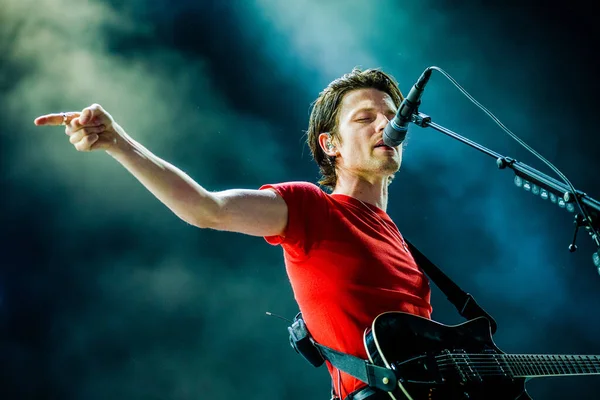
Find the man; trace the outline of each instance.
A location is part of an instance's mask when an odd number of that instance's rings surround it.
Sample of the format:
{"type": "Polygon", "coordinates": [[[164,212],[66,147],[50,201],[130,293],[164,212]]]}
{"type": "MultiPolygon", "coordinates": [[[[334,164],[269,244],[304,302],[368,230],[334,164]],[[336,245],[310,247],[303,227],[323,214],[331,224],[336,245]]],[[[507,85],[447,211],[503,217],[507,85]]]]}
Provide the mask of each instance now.
{"type": "MultiPolygon", "coordinates": [[[[286,267],[297,302],[313,338],[323,345],[363,358],[367,357],[362,340],[363,331],[378,314],[387,311],[402,311],[429,318],[431,312],[429,283],[417,266],[396,226],[386,213],[389,183],[401,165],[403,148],[384,146],[382,138],[384,127],[394,115],[402,100],[402,94],[393,78],[380,70],[355,70],[328,84],[315,102],[310,117],[307,142],[322,173],[321,185],[332,190],[330,195],[308,182],[290,182],[263,186],[258,190],[236,189],[213,193],[205,189],[176,167],[154,155],[130,137],[100,105],[92,105],[82,111],[41,116],[34,121],[36,125],[65,125],[70,141],[78,151],[104,150],[124,166],[161,201],[183,220],[198,227],[238,232],[263,237],[270,243],[283,246],[286,267]]],[[[364,383],[328,365],[335,395],[342,399],[364,398],[364,383]]],[[[376,393],[374,397],[389,398],[386,394],[376,393]]]]}

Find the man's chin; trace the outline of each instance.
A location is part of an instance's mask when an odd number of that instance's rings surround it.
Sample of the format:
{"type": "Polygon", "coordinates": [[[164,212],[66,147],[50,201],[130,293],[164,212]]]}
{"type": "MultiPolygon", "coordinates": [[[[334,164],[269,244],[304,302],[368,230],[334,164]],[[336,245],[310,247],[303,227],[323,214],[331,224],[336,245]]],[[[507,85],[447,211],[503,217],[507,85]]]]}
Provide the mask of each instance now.
{"type": "Polygon", "coordinates": [[[392,175],[398,172],[401,166],[401,160],[390,159],[382,168],[384,170],[386,174],[391,175],[392,175]]]}

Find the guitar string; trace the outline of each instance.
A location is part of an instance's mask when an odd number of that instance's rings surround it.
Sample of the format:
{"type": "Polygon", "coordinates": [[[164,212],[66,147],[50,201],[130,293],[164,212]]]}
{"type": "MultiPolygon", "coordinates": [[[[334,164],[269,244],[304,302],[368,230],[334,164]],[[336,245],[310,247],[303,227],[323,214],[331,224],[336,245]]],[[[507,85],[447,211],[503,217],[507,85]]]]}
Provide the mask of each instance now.
{"type": "MultiPolygon", "coordinates": [[[[541,365],[573,365],[575,364],[565,363],[551,362],[545,363],[526,361],[525,360],[519,361],[508,361],[504,360],[500,361],[486,360],[441,360],[443,361],[438,361],[440,364],[445,363],[466,362],[464,363],[494,364],[498,364],[499,362],[506,363],[534,364],[541,365]]],[[[577,364],[578,365],[600,365],[598,362],[585,361],[577,364]]]]}
{"type": "Polygon", "coordinates": [[[550,362],[546,362],[524,361],[526,360],[518,361],[511,361],[501,360],[497,361],[491,360],[443,360],[442,362],[438,361],[438,365],[447,365],[461,362],[466,364],[483,365],[497,365],[501,363],[503,364],[516,365],[537,365],[541,367],[545,366],[550,367],[554,366],[557,367],[566,367],[587,366],[600,367],[600,363],[591,361],[583,361],[579,363],[575,364],[570,363],[550,362]]]}
{"type": "MultiPolygon", "coordinates": [[[[550,359],[546,358],[542,360],[543,365],[533,365],[531,361],[540,363],[540,360],[528,360],[512,359],[511,355],[495,354],[494,355],[461,353],[463,354],[447,354],[436,356],[438,363],[438,367],[441,372],[456,371],[457,368],[460,372],[461,368],[476,368],[478,371],[464,371],[463,373],[469,376],[483,376],[488,377],[495,376],[502,377],[511,376],[515,377],[519,376],[538,375],[560,375],[564,374],[568,375],[579,374],[600,374],[600,359],[596,356],[565,356],[568,357],[575,357],[570,359],[550,359]],[[577,365],[568,365],[568,361],[577,361],[577,365]],[[469,360],[463,359],[464,356],[469,356],[469,360]],[[509,374],[504,369],[508,370],[509,374]]],[[[547,355],[542,357],[555,357],[547,355]]],[[[535,357],[529,355],[526,357],[535,357]]]]}
{"type": "MultiPolygon", "coordinates": [[[[440,364],[437,366],[441,368],[443,367],[466,366],[490,368],[498,368],[511,367],[524,368],[526,367],[533,370],[533,369],[542,370],[551,368],[546,366],[533,366],[530,364],[521,363],[521,364],[490,364],[474,363],[458,362],[456,363],[440,364]]],[[[566,370],[564,369],[573,370],[584,370],[582,369],[591,370],[592,367],[596,372],[600,372],[599,368],[593,365],[589,365],[582,368],[569,367],[559,366],[554,366],[556,370],[566,370]]]]}
{"type": "Polygon", "coordinates": [[[458,363],[470,364],[477,365],[498,365],[502,364],[507,365],[530,365],[533,367],[546,368],[550,367],[559,368],[567,368],[588,367],[600,368],[600,363],[586,362],[580,363],[576,365],[563,363],[540,363],[521,361],[511,362],[501,361],[503,362],[485,361],[466,361],[450,360],[439,363],[438,365],[450,365],[458,363]]]}
{"type": "MultiPolygon", "coordinates": [[[[524,370],[516,371],[502,372],[497,369],[480,370],[471,372],[465,371],[461,371],[467,375],[498,376],[519,376],[542,375],[572,375],[577,374],[581,375],[590,374],[596,374],[600,373],[599,371],[564,371],[556,373],[550,373],[547,371],[530,371],[524,370]]],[[[440,372],[444,372],[451,371],[456,372],[456,369],[447,367],[449,368],[440,369],[440,372]]]]}
{"type": "Polygon", "coordinates": [[[495,355],[469,354],[462,353],[462,354],[443,355],[435,357],[437,361],[449,360],[450,361],[464,360],[468,362],[473,360],[478,361],[485,360],[494,363],[498,362],[499,360],[504,362],[547,363],[561,364],[570,363],[600,363],[600,359],[595,356],[577,356],[577,358],[559,358],[552,356],[520,356],[520,358],[513,356],[507,356],[499,354],[495,355]]]}
{"type": "Polygon", "coordinates": [[[497,365],[477,365],[462,363],[464,364],[443,365],[437,367],[441,369],[444,368],[467,367],[470,368],[475,368],[483,370],[486,369],[518,369],[522,371],[528,370],[536,372],[545,372],[560,373],[568,371],[570,373],[574,372],[577,373],[600,373],[600,369],[595,367],[591,368],[590,367],[580,368],[560,368],[562,367],[550,368],[535,367],[528,365],[497,365]]]}
{"type": "Polygon", "coordinates": [[[584,357],[589,359],[591,358],[596,361],[600,361],[600,356],[596,355],[555,355],[547,354],[549,355],[539,354],[540,355],[532,354],[508,354],[496,353],[492,354],[472,353],[451,353],[449,354],[442,354],[435,356],[436,358],[470,356],[490,358],[493,357],[503,357],[507,358],[520,357],[565,357],[580,358],[584,357]]]}
{"type": "Polygon", "coordinates": [[[486,363],[490,363],[495,364],[500,362],[507,363],[522,363],[544,365],[600,365],[600,362],[596,361],[581,361],[575,364],[573,363],[553,361],[541,361],[513,360],[495,360],[473,359],[464,360],[456,359],[447,359],[443,360],[436,360],[441,363],[446,362],[450,363],[455,362],[465,362],[486,363]]]}
{"type": "MultiPolygon", "coordinates": [[[[466,371],[462,374],[471,378],[479,376],[480,377],[512,377],[529,376],[528,371],[520,371],[516,374],[512,373],[509,375],[505,373],[500,372],[496,369],[493,371],[484,371],[475,373],[475,372],[470,373],[466,371]]],[[[452,368],[446,368],[441,370],[441,372],[446,372],[450,370],[454,372],[456,370],[452,368]]],[[[578,373],[581,374],[591,374],[588,372],[578,373]]],[[[535,373],[532,375],[539,375],[541,374],[535,373]]],[[[559,374],[552,374],[555,375],[561,375],[559,374]]]]}
{"type": "Polygon", "coordinates": [[[556,363],[556,362],[534,365],[536,364],[524,360],[503,362],[487,361],[472,361],[470,362],[466,360],[445,360],[437,364],[441,368],[458,366],[494,368],[513,367],[522,369],[527,368],[533,370],[539,370],[544,372],[548,372],[547,370],[552,369],[561,372],[574,370],[578,369],[582,371],[586,370],[591,371],[593,367],[594,373],[599,373],[600,362],[589,361],[585,361],[576,365],[569,365],[565,363],[556,363]]]}
{"type": "Polygon", "coordinates": [[[555,369],[582,370],[583,368],[590,369],[592,368],[598,372],[600,372],[600,363],[585,362],[576,366],[574,365],[560,364],[558,363],[538,365],[534,365],[530,362],[523,361],[511,362],[500,362],[488,361],[484,362],[480,361],[471,362],[465,361],[452,360],[450,361],[446,361],[438,364],[438,367],[458,365],[465,365],[467,366],[471,365],[477,367],[484,366],[482,367],[493,366],[506,366],[510,367],[512,366],[521,368],[527,366],[530,368],[541,369],[546,369],[551,368],[555,369]]]}
{"type": "Polygon", "coordinates": [[[487,371],[492,370],[507,369],[514,373],[513,369],[519,373],[523,372],[527,374],[531,372],[535,374],[548,374],[559,375],[563,373],[575,374],[596,374],[600,373],[600,365],[586,364],[575,367],[575,366],[560,365],[556,364],[551,366],[547,365],[534,366],[530,363],[525,362],[511,363],[505,363],[503,364],[491,362],[486,363],[476,362],[457,361],[438,364],[438,368],[441,370],[450,370],[462,367],[475,368],[479,371],[487,371]]]}
{"type": "Polygon", "coordinates": [[[531,374],[538,375],[555,375],[570,374],[568,375],[577,374],[600,374],[599,369],[574,369],[566,370],[568,369],[558,370],[536,369],[529,367],[523,367],[513,366],[509,368],[498,366],[499,365],[486,367],[465,365],[458,365],[456,366],[449,366],[439,367],[440,371],[456,370],[458,368],[465,367],[470,369],[474,368],[478,371],[473,371],[473,373],[483,373],[492,371],[493,372],[503,371],[503,374],[510,373],[514,375],[520,375],[524,374],[527,375],[531,374]]]}
{"type": "Polygon", "coordinates": [[[581,373],[599,373],[600,361],[597,356],[576,355],[562,357],[572,357],[569,359],[561,359],[551,355],[537,356],[528,355],[529,359],[516,359],[512,356],[499,354],[494,355],[476,354],[463,354],[447,354],[436,356],[439,368],[458,366],[463,366],[484,367],[497,369],[504,366],[504,367],[524,370],[529,369],[535,372],[556,372],[561,373],[566,371],[579,373],[577,369],[581,370],[581,373]],[[469,360],[465,360],[463,356],[468,356],[469,360]],[[571,364],[573,361],[577,361],[575,365],[571,364]],[[538,365],[533,364],[538,363],[538,365]],[[547,370],[552,369],[552,371],[547,370]]]}
{"type": "MultiPolygon", "coordinates": [[[[486,377],[524,377],[538,375],[552,376],[555,375],[562,375],[560,374],[541,374],[537,373],[531,374],[526,372],[509,374],[498,372],[480,372],[476,373],[469,373],[463,374],[469,377],[475,376],[486,377]]],[[[591,373],[582,373],[579,375],[585,375],[591,373]]],[[[574,375],[572,374],[565,374],[568,375],[574,375]]],[[[445,370],[441,372],[446,372],[445,370]]]]}
{"type": "MultiPolygon", "coordinates": [[[[449,360],[438,363],[438,365],[450,365],[458,363],[470,364],[477,365],[497,365],[501,364],[510,365],[531,365],[535,364],[541,367],[546,366],[558,366],[556,367],[567,366],[568,368],[567,364],[561,364],[557,363],[551,364],[538,364],[524,361],[508,362],[481,361],[473,361],[475,362],[464,360],[449,360]]],[[[592,366],[596,366],[600,367],[600,363],[585,362],[577,365],[592,366]]]]}

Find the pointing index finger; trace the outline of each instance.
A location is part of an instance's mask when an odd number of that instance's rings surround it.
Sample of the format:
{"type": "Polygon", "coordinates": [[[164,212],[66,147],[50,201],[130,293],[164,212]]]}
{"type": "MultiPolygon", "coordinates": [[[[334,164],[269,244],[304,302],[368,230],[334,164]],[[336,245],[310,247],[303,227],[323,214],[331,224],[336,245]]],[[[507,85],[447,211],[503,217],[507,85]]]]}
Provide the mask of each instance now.
{"type": "Polygon", "coordinates": [[[63,121],[68,124],[75,118],[79,117],[80,113],[78,112],[67,112],[63,113],[56,113],[43,115],[38,117],[33,121],[36,126],[56,126],[63,125],[63,121]],[[66,122],[65,119],[66,116],[66,122]]]}

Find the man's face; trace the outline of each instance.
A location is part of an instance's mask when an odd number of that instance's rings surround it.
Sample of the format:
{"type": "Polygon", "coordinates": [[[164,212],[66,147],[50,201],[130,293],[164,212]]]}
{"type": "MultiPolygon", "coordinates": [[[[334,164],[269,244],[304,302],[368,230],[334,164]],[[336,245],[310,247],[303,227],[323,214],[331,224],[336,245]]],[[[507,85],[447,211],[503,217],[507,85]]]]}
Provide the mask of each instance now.
{"type": "Polygon", "coordinates": [[[341,104],[338,120],[339,134],[341,138],[341,143],[336,143],[339,154],[337,158],[338,168],[347,171],[371,181],[377,177],[382,177],[391,175],[398,171],[402,160],[402,146],[393,148],[382,145],[383,131],[388,122],[395,116],[396,108],[392,99],[387,93],[370,88],[354,90],[345,94],[341,104]]]}

